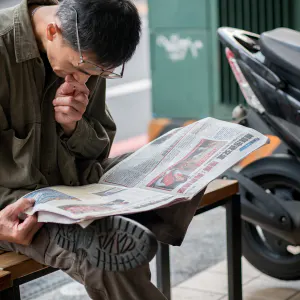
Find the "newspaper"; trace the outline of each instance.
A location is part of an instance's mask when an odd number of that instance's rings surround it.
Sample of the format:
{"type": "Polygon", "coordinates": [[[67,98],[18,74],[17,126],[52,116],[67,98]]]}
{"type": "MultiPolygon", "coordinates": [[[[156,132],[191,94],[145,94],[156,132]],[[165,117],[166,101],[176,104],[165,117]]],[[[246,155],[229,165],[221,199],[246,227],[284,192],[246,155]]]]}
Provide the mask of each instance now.
{"type": "Polygon", "coordinates": [[[60,186],[49,187],[34,191],[23,197],[35,199],[35,204],[26,214],[38,213],[38,221],[45,222],[62,223],[66,224],[77,223],[84,227],[88,226],[93,220],[113,215],[124,215],[147,211],[172,205],[184,201],[188,201],[201,191],[211,182],[248,155],[269,142],[268,138],[255,130],[235,124],[208,117],[184,127],[174,129],[138,150],[102,176],[99,183],[76,187],[60,186]]]}

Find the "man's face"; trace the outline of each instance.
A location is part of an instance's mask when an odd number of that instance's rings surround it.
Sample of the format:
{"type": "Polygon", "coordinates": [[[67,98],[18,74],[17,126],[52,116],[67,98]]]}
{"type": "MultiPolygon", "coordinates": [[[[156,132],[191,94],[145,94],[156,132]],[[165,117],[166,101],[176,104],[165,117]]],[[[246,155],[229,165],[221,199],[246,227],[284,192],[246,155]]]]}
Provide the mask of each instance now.
{"type": "MultiPolygon", "coordinates": [[[[47,35],[48,42],[47,47],[47,53],[48,59],[54,72],[60,77],[64,78],[68,75],[72,75],[77,81],[83,84],[86,83],[90,76],[94,75],[99,76],[100,72],[95,70],[94,66],[88,63],[79,64],[80,60],[80,56],[79,52],[74,50],[64,41],[60,30],[56,23],[48,24],[47,35]]],[[[94,62],[95,58],[93,54],[84,55],[84,59],[88,61],[94,62]]]]}

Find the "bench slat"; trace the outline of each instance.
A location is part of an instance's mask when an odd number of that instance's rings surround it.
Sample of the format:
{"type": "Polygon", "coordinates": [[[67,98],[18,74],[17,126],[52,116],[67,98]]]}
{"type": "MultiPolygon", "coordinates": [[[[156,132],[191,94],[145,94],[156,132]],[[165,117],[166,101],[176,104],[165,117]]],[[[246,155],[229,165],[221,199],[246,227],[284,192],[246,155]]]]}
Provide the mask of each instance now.
{"type": "Polygon", "coordinates": [[[239,192],[239,186],[237,181],[233,180],[222,180],[216,179],[218,180],[215,180],[209,184],[201,201],[200,204],[199,208],[202,208],[208,205],[210,205],[234,195],[239,192]]]}
{"type": "Polygon", "coordinates": [[[11,273],[7,271],[0,271],[0,291],[10,288],[12,286],[11,273]]]}
{"type": "Polygon", "coordinates": [[[12,280],[16,279],[45,268],[46,266],[43,265],[35,261],[24,255],[20,255],[12,252],[6,252],[8,253],[1,254],[0,257],[0,267],[3,271],[7,271],[11,273],[11,278],[12,280]]]}
{"type": "Polygon", "coordinates": [[[31,260],[27,256],[14,253],[15,252],[7,252],[5,253],[0,255],[0,268],[2,269],[6,269],[12,266],[21,264],[28,260],[31,260]]]}

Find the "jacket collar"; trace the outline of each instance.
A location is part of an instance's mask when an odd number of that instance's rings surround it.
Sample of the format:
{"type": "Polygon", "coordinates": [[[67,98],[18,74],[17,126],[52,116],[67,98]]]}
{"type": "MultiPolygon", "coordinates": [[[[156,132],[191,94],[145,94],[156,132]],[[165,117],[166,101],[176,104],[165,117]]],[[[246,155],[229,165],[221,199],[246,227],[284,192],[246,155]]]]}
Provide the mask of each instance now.
{"type": "Polygon", "coordinates": [[[14,12],[14,38],[15,48],[16,62],[19,63],[35,58],[40,57],[40,54],[32,27],[31,20],[29,14],[28,6],[33,4],[42,5],[57,5],[59,1],[55,0],[23,0],[19,6],[17,6],[14,12]]]}

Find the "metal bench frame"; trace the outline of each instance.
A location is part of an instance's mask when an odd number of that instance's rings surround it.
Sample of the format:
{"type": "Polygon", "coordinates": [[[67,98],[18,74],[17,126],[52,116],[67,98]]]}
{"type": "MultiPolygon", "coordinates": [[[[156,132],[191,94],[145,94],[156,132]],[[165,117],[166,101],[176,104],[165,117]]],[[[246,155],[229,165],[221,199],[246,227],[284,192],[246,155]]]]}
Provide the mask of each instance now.
{"type": "MultiPolygon", "coordinates": [[[[198,215],[220,206],[225,206],[226,210],[227,242],[227,252],[228,274],[228,299],[233,300],[239,300],[243,299],[242,294],[242,284],[241,259],[242,255],[241,236],[241,212],[240,199],[239,195],[235,195],[223,200],[219,201],[213,204],[205,206],[197,211],[196,215],[198,215]]],[[[170,300],[171,300],[171,289],[170,262],[169,245],[164,244],[160,244],[159,250],[156,257],[157,273],[157,284],[160,291],[170,300]]]]}
{"type": "Polygon", "coordinates": [[[20,285],[21,285],[44,276],[54,272],[59,271],[58,270],[51,267],[47,267],[45,268],[40,270],[22,277],[13,280],[13,286],[0,292],[0,300],[21,300],[20,289],[20,285]]]}

